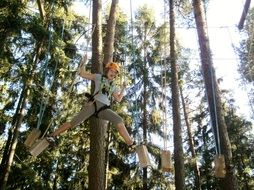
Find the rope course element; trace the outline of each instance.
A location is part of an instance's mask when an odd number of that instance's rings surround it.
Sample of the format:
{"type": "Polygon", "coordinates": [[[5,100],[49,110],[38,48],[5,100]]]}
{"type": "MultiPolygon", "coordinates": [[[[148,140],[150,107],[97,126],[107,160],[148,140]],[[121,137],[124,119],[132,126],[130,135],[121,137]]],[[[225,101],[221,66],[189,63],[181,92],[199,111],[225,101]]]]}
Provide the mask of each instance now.
{"type": "MultiPolygon", "coordinates": [[[[56,71],[58,66],[58,60],[56,63],[53,72],[52,78],[51,78],[47,80],[48,68],[49,61],[50,57],[50,51],[52,39],[52,30],[51,29],[53,21],[52,18],[53,15],[50,16],[49,29],[49,41],[48,45],[47,50],[46,60],[43,73],[43,77],[44,89],[46,89],[50,94],[52,88],[55,76],[56,71]],[[51,82],[48,82],[49,81],[51,82]]],[[[49,94],[46,94],[45,101],[41,101],[40,104],[40,108],[39,115],[36,128],[39,129],[42,122],[42,121],[46,107],[48,103],[49,98],[49,94]]],[[[63,22],[61,34],[62,35],[61,38],[63,38],[65,21],[63,22]]],[[[52,4],[51,11],[52,14],[54,11],[54,4],[52,4]]],[[[50,126],[48,126],[43,136],[45,135],[47,131],[50,126]]]]}
{"type": "Polygon", "coordinates": [[[168,119],[167,121],[168,116],[167,107],[168,107],[167,94],[167,82],[168,84],[167,77],[167,51],[167,47],[166,49],[168,43],[167,42],[166,36],[168,36],[166,31],[167,15],[166,17],[167,9],[166,3],[164,0],[164,22],[165,24],[163,30],[163,57],[161,65],[161,74],[162,98],[161,103],[162,101],[163,110],[163,140],[164,146],[160,156],[161,156],[161,168],[163,172],[168,172],[172,171],[171,153],[168,149],[168,119]]]}
{"type": "MultiPolygon", "coordinates": [[[[146,168],[151,165],[149,157],[148,152],[146,145],[142,142],[141,143],[141,138],[139,135],[139,131],[137,130],[136,137],[133,138],[136,139],[137,139],[139,145],[136,147],[136,151],[138,156],[139,161],[139,165],[143,168],[146,168]]],[[[133,117],[134,121],[134,128],[137,129],[139,129],[138,128],[137,123],[138,116],[137,99],[137,93],[133,93],[135,94],[135,98],[134,109],[132,112],[133,117]]],[[[130,6],[131,20],[131,24],[132,40],[131,38],[132,47],[131,51],[132,57],[133,59],[134,51],[133,53],[134,39],[134,32],[133,23],[133,19],[132,12],[133,14],[132,5],[132,0],[130,0],[130,6]]],[[[136,66],[134,63],[134,84],[136,84],[136,75],[137,68],[136,70],[136,66]]]]}
{"type": "MultiPolygon", "coordinates": [[[[45,100],[40,102],[40,107],[39,116],[36,129],[31,132],[28,136],[25,142],[25,144],[29,149],[30,154],[36,157],[37,156],[45,149],[49,146],[49,143],[46,138],[44,138],[49,128],[53,123],[54,117],[52,117],[46,129],[40,139],[38,139],[40,135],[40,130],[39,130],[44,114],[49,98],[49,94],[51,90],[54,80],[56,71],[58,66],[58,62],[56,62],[53,72],[52,76],[49,77],[48,74],[49,70],[48,69],[48,65],[50,56],[50,52],[52,37],[53,28],[52,23],[52,15],[54,7],[54,3],[53,2],[51,9],[51,13],[49,25],[48,30],[49,28],[49,41],[47,51],[46,61],[45,62],[43,72],[43,80],[44,85],[43,89],[46,89],[49,93],[45,95],[45,100]]],[[[85,55],[81,61],[75,74],[75,78],[72,83],[71,87],[68,93],[67,97],[69,97],[70,93],[71,92],[76,78],[77,78],[79,67],[83,64],[85,55]]],[[[63,23],[62,30],[61,34],[62,34],[61,38],[63,39],[64,30],[65,24],[65,20],[63,23]]],[[[90,42],[90,38],[87,40],[86,55],[88,50],[88,46],[90,42]]],[[[90,0],[90,5],[89,22],[90,20],[92,2],[90,0]]],[[[77,43],[79,39],[75,42],[77,43]]],[[[58,116],[61,114],[57,114],[58,116]]],[[[92,29],[93,30],[94,26],[92,29]]]]}
{"type": "MultiPolygon", "coordinates": [[[[41,133],[41,132],[40,128],[46,107],[48,103],[49,97],[54,80],[56,71],[58,66],[58,62],[56,62],[53,72],[53,73],[52,77],[48,78],[47,79],[48,73],[48,67],[50,56],[50,51],[52,39],[53,26],[52,25],[53,21],[52,19],[54,11],[54,1],[51,6],[51,8],[50,13],[51,13],[48,25],[48,30],[49,34],[48,39],[48,44],[46,52],[46,58],[42,74],[43,90],[47,91],[47,93],[45,93],[45,97],[44,101],[40,101],[40,106],[36,128],[33,129],[27,137],[24,143],[27,148],[31,148],[34,144],[36,140],[40,137],[41,133]]],[[[42,138],[44,137],[47,131],[52,123],[52,121],[50,121],[50,122],[42,136],[42,138]]],[[[63,38],[64,23],[63,21],[62,32],[61,30],[62,38],[63,38]]]]}
{"type": "MultiPolygon", "coordinates": [[[[91,29],[87,28],[87,30],[76,40],[76,44],[80,38],[88,31],[91,30],[91,32],[90,36],[86,41],[86,46],[84,51],[83,56],[77,69],[76,70],[75,75],[70,87],[68,95],[69,94],[72,92],[72,91],[77,79],[79,75],[78,72],[80,68],[84,64],[85,58],[86,56],[87,58],[88,48],[89,47],[92,37],[95,27],[93,24],[91,29]]],[[[90,0],[89,11],[88,22],[92,21],[91,20],[92,6],[92,0],[90,0]]],[[[89,28],[89,25],[88,26],[89,28]]]]}
{"type": "MultiPolygon", "coordinates": [[[[222,178],[224,178],[226,173],[225,166],[225,160],[224,156],[221,152],[220,136],[220,132],[218,122],[217,102],[216,90],[217,90],[216,80],[214,66],[213,68],[212,62],[208,67],[208,72],[210,72],[210,82],[212,90],[211,95],[212,99],[212,103],[208,103],[209,112],[210,112],[212,130],[214,135],[215,143],[215,148],[216,154],[214,158],[214,173],[215,177],[222,178]]],[[[205,24],[203,25],[207,26],[207,22],[206,11],[205,12],[205,24]]],[[[208,91],[205,87],[206,97],[208,97],[208,91]]],[[[208,34],[208,27],[206,27],[206,33],[208,34]]],[[[210,61],[212,61],[212,58],[210,54],[210,61]]],[[[208,35],[206,36],[208,39],[208,35]]],[[[205,11],[205,6],[204,9],[205,11]]]]}

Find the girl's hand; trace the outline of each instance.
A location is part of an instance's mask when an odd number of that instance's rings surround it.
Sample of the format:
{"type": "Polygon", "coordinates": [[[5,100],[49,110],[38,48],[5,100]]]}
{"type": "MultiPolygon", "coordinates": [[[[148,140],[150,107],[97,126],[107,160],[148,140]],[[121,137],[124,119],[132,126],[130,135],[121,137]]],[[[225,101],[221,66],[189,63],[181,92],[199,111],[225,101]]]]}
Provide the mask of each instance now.
{"type": "Polygon", "coordinates": [[[85,67],[86,63],[87,65],[87,61],[88,59],[87,54],[85,54],[82,58],[80,63],[80,67],[85,67]]]}
{"type": "Polygon", "coordinates": [[[87,62],[87,54],[84,54],[84,55],[81,60],[78,68],[78,74],[80,75],[84,75],[82,74],[86,73],[86,69],[85,69],[87,62]]]}
{"type": "Polygon", "coordinates": [[[122,89],[125,89],[127,87],[127,83],[125,82],[123,82],[122,85],[122,89]]]}

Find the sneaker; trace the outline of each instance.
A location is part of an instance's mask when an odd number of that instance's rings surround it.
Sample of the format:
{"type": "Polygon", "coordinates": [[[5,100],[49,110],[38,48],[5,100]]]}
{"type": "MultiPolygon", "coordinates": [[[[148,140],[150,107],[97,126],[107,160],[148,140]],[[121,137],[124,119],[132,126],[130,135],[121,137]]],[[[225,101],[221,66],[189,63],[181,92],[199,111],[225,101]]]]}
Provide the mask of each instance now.
{"type": "Polygon", "coordinates": [[[56,141],[57,140],[53,137],[51,136],[47,136],[49,137],[46,137],[46,139],[49,143],[50,145],[54,145],[56,141]]]}

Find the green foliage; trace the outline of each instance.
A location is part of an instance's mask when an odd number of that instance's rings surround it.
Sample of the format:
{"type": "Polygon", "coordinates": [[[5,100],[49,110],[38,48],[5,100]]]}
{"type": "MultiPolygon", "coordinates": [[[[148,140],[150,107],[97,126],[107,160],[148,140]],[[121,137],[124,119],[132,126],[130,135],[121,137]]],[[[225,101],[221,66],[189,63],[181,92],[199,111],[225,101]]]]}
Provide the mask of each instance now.
{"type": "MultiPolygon", "coordinates": [[[[42,20],[39,14],[29,9],[17,0],[1,0],[0,5],[1,42],[0,47],[0,135],[0,152],[2,161],[6,144],[6,137],[4,132],[9,131],[15,120],[16,113],[24,90],[29,89],[28,101],[15,155],[8,182],[7,189],[88,189],[89,137],[88,123],[86,122],[72,129],[58,138],[55,146],[46,150],[38,158],[33,158],[23,144],[31,129],[37,127],[39,118],[43,119],[39,126],[42,132],[52,131],[79,111],[83,103],[83,91],[79,87],[87,88],[79,81],[70,89],[80,57],[78,40],[83,37],[87,39],[91,37],[87,29],[88,19],[73,13],[69,8],[73,1],[51,0],[45,0],[46,19],[42,20]],[[39,113],[45,104],[44,115],[39,113]]],[[[114,104],[113,107],[123,118],[129,131],[136,141],[141,140],[144,121],[147,123],[148,148],[154,168],[148,168],[148,189],[173,189],[174,179],[174,173],[163,173],[160,169],[160,146],[157,141],[153,141],[153,136],[157,136],[160,142],[165,135],[162,126],[163,120],[162,115],[165,110],[171,115],[171,97],[168,88],[166,93],[162,90],[163,76],[169,89],[171,84],[170,78],[169,55],[169,30],[165,22],[158,27],[152,10],[146,6],[139,9],[135,16],[135,21],[132,26],[128,23],[127,16],[121,10],[118,16],[115,42],[114,61],[121,63],[123,75],[119,77],[118,84],[125,80],[129,82],[130,87],[122,104],[114,104]],[[166,98],[168,104],[164,105],[161,101],[162,97],[166,98]],[[148,99],[144,106],[144,97],[148,99]],[[144,111],[148,111],[145,119],[144,111]],[[147,87],[145,92],[144,83],[147,87]]],[[[193,136],[201,177],[202,189],[219,189],[219,182],[214,178],[212,164],[215,152],[215,146],[213,134],[209,122],[209,116],[200,72],[198,67],[190,71],[188,58],[192,55],[191,50],[183,49],[178,42],[177,47],[179,70],[179,76],[183,82],[182,86],[186,95],[190,96],[188,102],[193,110],[191,117],[194,132],[193,136]],[[195,102],[193,97],[199,99],[195,102]]],[[[109,154],[108,189],[142,189],[143,183],[143,171],[139,167],[135,154],[128,154],[128,149],[114,126],[109,126],[109,154]]],[[[239,189],[253,188],[253,175],[254,161],[253,150],[254,144],[251,123],[238,116],[233,110],[229,110],[226,119],[229,130],[233,153],[233,161],[236,167],[239,189]]],[[[193,159],[189,154],[190,148],[184,139],[186,164],[186,183],[188,189],[194,189],[193,159]]],[[[248,47],[251,41],[248,39],[242,43],[243,50],[241,59],[244,64],[251,63],[247,61],[248,47]]],[[[190,11],[190,6],[186,4],[182,9],[190,11]]],[[[243,74],[248,65],[243,65],[243,74]]],[[[170,140],[170,133],[165,137],[170,140]]],[[[31,1],[29,6],[35,6],[31,1]]]]}
{"type": "Polygon", "coordinates": [[[246,27],[244,29],[245,36],[241,42],[240,43],[240,47],[236,48],[238,52],[238,54],[240,58],[239,72],[241,73],[245,80],[246,80],[249,82],[253,82],[254,78],[253,55],[254,44],[253,41],[254,41],[253,34],[253,23],[254,13],[254,9],[251,9],[249,12],[246,23],[246,27]]]}
{"type": "Polygon", "coordinates": [[[236,115],[235,111],[231,109],[230,108],[226,117],[225,116],[228,128],[229,126],[229,135],[231,143],[232,149],[233,159],[233,163],[237,163],[235,166],[237,176],[238,180],[238,188],[241,189],[252,189],[254,186],[253,174],[254,164],[254,145],[254,135],[252,131],[253,127],[252,123],[251,123],[240,117],[236,115]]]}

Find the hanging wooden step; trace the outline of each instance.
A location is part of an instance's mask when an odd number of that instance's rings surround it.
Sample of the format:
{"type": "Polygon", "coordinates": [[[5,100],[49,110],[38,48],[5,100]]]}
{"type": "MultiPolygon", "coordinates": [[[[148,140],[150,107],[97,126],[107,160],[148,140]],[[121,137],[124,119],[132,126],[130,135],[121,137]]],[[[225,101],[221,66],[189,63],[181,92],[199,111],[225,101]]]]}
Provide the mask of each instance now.
{"type": "Polygon", "coordinates": [[[44,150],[49,146],[49,142],[44,138],[42,139],[37,140],[35,144],[31,147],[29,151],[31,154],[31,155],[36,157],[44,150]]]}
{"type": "Polygon", "coordinates": [[[139,161],[140,166],[143,168],[145,168],[151,165],[149,157],[147,148],[146,146],[142,144],[142,145],[137,146],[136,150],[138,155],[139,161]]]}
{"type": "Polygon", "coordinates": [[[29,133],[29,134],[26,139],[24,143],[27,148],[33,147],[32,146],[35,142],[40,136],[41,135],[41,131],[39,129],[35,128],[29,133]]]}
{"type": "Polygon", "coordinates": [[[225,155],[219,154],[215,156],[214,163],[214,171],[215,177],[220,178],[224,178],[226,173],[225,166],[225,160],[224,156],[225,155]]]}
{"type": "Polygon", "coordinates": [[[163,172],[169,172],[173,171],[172,163],[171,158],[171,152],[168,150],[163,150],[161,153],[161,168],[163,172]]]}

